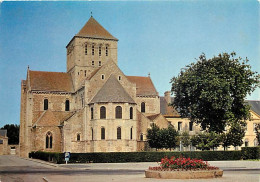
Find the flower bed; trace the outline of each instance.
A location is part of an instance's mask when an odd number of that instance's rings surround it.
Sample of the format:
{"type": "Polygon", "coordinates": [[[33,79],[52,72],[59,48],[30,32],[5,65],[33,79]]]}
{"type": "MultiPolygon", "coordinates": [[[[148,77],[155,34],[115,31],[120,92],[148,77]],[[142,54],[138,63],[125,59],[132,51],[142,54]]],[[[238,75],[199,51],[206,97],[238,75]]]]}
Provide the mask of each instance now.
{"type": "Polygon", "coordinates": [[[145,172],[146,177],[170,179],[170,178],[183,179],[205,178],[221,177],[223,174],[223,170],[221,170],[217,167],[213,166],[210,166],[207,161],[204,161],[200,159],[194,159],[186,158],[182,157],[176,158],[174,156],[170,158],[170,159],[166,157],[161,159],[160,166],[156,167],[151,167],[146,171],[145,172]]]}

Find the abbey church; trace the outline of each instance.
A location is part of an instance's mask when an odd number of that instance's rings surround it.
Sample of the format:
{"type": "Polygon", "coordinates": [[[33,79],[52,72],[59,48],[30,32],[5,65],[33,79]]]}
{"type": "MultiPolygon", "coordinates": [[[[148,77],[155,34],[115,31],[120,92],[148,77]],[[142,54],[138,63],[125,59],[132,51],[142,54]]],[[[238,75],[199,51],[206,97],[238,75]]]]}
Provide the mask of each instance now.
{"type": "Polygon", "coordinates": [[[91,16],[90,18],[80,31],[73,37],[66,47],[67,49],[67,72],[53,72],[33,71],[28,68],[26,80],[22,81],[21,91],[20,150],[21,156],[27,156],[29,152],[33,151],[72,152],[106,152],[135,151],[142,150],[142,141],[145,140],[145,133],[151,122],[159,122],[167,128],[168,122],[160,113],[160,98],[156,90],[150,77],[130,76],[126,76],[120,69],[117,64],[117,45],[118,39],[113,36],[104,28],[91,16]]]}
{"type": "MultiPolygon", "coordinates": [[[[181,133],[186,130],[191,136],[201,131],[201,126],[196,126],[190,122],[188,118],[181,118],[179,114],[169,105],[173,99],[170,95],[170,92],[165,92],[164,96],[160,97],[150,77],[132,76],[125,76],[118,66],[117,53],[117,47],[118,39],[112,35],[104,28],[91,16],[90,18],[80,31],[73,37],[66,47],[67,51],[67,72],[56,72],[34,71],[28,68],[26,80],[22,80],[21,85],[20,137],[20,155],[26,158],[31,151],[65,152],[79,153],[96,152],[126,152],[141,151],[145,150],[146,133],[152,122],[165,129],[170,124],[181,133]]],[[[254,127],[256,123],[260,123],[260,101],[247,101],[251,106],[252,119],[247,122],[247,129],[243,146],[253,146],[258,145],[255,136],[254,127]]],[[[181,146],[178,150],[183,150],[181,146]]]]}

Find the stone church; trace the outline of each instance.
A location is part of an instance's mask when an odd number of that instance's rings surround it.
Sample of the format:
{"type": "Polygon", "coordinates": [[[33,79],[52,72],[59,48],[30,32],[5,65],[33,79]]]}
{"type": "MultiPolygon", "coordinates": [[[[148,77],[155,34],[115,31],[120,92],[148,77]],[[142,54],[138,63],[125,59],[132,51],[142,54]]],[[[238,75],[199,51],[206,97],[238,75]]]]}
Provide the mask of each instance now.
{"type": "Polygon", "coordinates": [[[150,77],[132,76],[126,76],[120,69],[117,64],[117,47],[118,39],[112,35],[104,28],[91,16],[90,18],[80,31],[73,37],[66,47],[67,49],[67,72],[56,72],[34,71],[28,68],[26,80],[22,80],[21,87],[20,137],[20,152],[21,156],[27,156],[30,151],[36,151],[64,152],[64,151],[85,153],[86,152],[126,152],[143,150],[146,131],[150,124],[155,122],[161,126],[167,127],[169,122],[160,114],[160,97],[150,77]]]}

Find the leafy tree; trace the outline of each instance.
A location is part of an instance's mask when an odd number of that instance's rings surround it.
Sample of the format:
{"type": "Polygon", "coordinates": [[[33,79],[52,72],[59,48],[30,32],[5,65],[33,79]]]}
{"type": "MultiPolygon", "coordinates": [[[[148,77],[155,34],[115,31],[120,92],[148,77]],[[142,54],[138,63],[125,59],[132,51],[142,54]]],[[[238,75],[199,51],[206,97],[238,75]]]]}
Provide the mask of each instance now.
{"type": "Polygon", "coordinates": [[[236,53],[227,54],[229,53],[224,53],[210,59],[206,59],[205,53],[201,55],[196,63],[191,64],[182,69],[179,76],[171,78],[172,88],[171,89],[175,96],[173,104],[176,109],[178,110],[182,117],[188,117],[191,121],[206,127],[210,131],[214,131],[218,133],[222,133],[227,125],[231,126],[234,123],[238,121],[244,121],[250,118],[249,106],[244,101],[246,95],[254,91],[255,87],[259,87],[259,82],[260,76],[257,72],[251,71],[251,66],[247,64],[248,59],[242,60],[242,58],[235,58],[236,53]]]}
{"type": "Polygon", "coordinates": [[[231,139],[232,135],[231,137],[230,133],[223,133],[220,135],[221,145],[223,146],[224,150],[227,150],[228,148],[232,143],[231,139]]]}
{"type": "Polygon", "coordinates": [[[256,138],[258,142],[258,146],[260,146],[260,123],[256,124],[255,128],[256,138]]]}
{"type": "Polygon", "coordinates": [[[163,129],[161,130],[165,130],[167,131],[162,133],[165,133],[165,140],[166,140],[165,144],[166,144],[164,148],[168,149],[172,150],[170,149],[175,149],[178,145],[178,135],[179,135],[177,131],[176,131],[172,125],[169,125],[167,129],[163,129]]]}
{"type": "Polygon", "coordinates": [[[155,123],[151,124],[151,128],[148,128],[147,131],[147,139],[148,143],[151,148],[156,148],[156,150],[162,148],[162,145],[160,140],[161,140],[160,128],[155,124],[153,124],[155,123]]]}
{"type": "Polygon", "coordinates": [[[200,133],[191,137],[191,141],[192,145],[196,147],[198,149],[203,150],[201,151],[213,149],[214,151],[214,148],[219,146],[220,144],[220,139],[219,135],[214,132],[209,132],[211,133],[205,132],[204,133],[200,133]]]}
{"type": "Polygon", "coordinates": [[[3,125],[5,126],[0,129],[5,129],[7,130],[8,144],[19,144],[19,125],[13,124],[5,124],[7,125],[3,125]]]}
{"type": "Polygon", "coordinates": [[[234,123],[229,130],[229,135],[231,136],[229,136],[231,141],[231,145],[235,146],[233,147],[240,146],[243,144],[243,139],[245,135],[245,125],[240,124],[238,123],[234,123]]]}
{"type": "Polygon", "coordinates": [[[190,136],[188,132],[184,131],[180,136],[180,141],[181,141],[183,146],[186,147],[188,147],[191,143],[191,141],[190,136]]]}

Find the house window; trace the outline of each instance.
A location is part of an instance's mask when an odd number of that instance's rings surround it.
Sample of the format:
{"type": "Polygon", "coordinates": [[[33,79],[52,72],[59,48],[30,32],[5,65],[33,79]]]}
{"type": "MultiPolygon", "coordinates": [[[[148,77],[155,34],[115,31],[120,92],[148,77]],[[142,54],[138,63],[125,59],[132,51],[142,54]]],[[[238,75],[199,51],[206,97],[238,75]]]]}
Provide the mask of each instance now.
{"type": "Polygon", "coordinates": [[[258,146],[258,141],[255,137],[254,141],[254,145],[255,147],[258,146]]]}
{"type": "Polygon", "coordinates": [[[257,124],[255,123],[253,123],[253,131],[256,132],[256,128],[257,124]]]}
{"type": "Polygon", "coordinates": [[[121,106],[117,106],[115,110],[116,112],[116,119],[121,119],[122,117],[122,107],[121,106]]]}
{"type": "Polygon", "coordinates": [[[69,111],[70,109],[70,104],[69,100],[66,100],[65,103],[65,111],[69,111]]]}
{"type": "Polygon", "coordinates": [[[106,46],[106,56],[108,56],[108,46],[106,46]]]}
{"type": "Polygon", "coordinates": [[[140,139],[142,142],[143,140],[143,134],[141,132],[140,139]]]}
{"type": "Polygon", "coordinates": [[[101,129],[101,140],[105,140],[105,128],[103,126],[101,129]]]}
{"type": "Polygon", "coordinates": [[[99,61],[99,66],[101,66],[101,61],[99,61]]]}
{"type": "Polygon", "coordinates": [[[248,139],[245,139],[245,147],[248,147],[249,141],[248,143],[248,139]]]}
{"type": "Polygon", "coordinates": [[[141,112],[145,113],[145,102],[142,102],[141,105],[141,112]]]}
{"type": "Polygon", "coordinates": [[[191,122],[189,122],[189,131],[193,131],[193,123],[191,122]]]}
{"type": "Polygon", "coordinates": [[[48,99],[44,99],[44,110],[48,110],[48,99]]]}
{"type": "Polygon", "coordinates": [[[87,44],[85,44],[85,54],[86,56],[88,52],[87,48],[87,44]]]}
{"type": "Polygon", "coordinates": [[[134,139],[133,138],[133,134],[132,136],[133,132],[133,128],[131,126],[130,131],[130,140],[134,139]]]}
{"type": "Polygon", "coordinates": [[[92,61],[92,66],[94,66],[94,61],[92,61]]]}
{"type": "Polygon", "coordinates": [[[91,128],[91,139],[94,140],[94,137],[93,128],[91,128]]]}
{"type": "Polygon", "coordinates": [[[105,75],[102,74],[101,77],[102,81],[103,80],[105,79],[105,75]]]}
{"type": "Polygon", "coordinates": [[[46,148],[50,148],[51,149],[52,148],[52,144],[53,140],[52,133],[51,132],[47,132],[46,137],[46,148]]]}
{"type": "Polygon", "coordinates": [[[106,119],[106,109],[103,105],[101,108],[100,106],[100,119],[106,119]]]}
{"type": "Polygon", "coordinates": [[[92,55],[94,55],[94,45],[92,45],[92,55]]]}
{"type": "Polygon", "coordinates": [[[130,107],[130,119],[133,119],[133,107],[130,107]]]}
{"type": "Polygon", "coordinates": [[[178,131],[182,131],[182,122],[178,122],[178,131]]]}
{"type": "Polygon", "coordinates": [[[121,127],[118,127],[117,130],[117,139],[121,139],[121,127]]]}
{"type": "Polygon", "coordinates": [[[101,46],[99,46],[99,56],[101,56],[101,46]]]}
{"type": "Polygon", "coordinates": [[[94,119],[94,110],[92,106],[91,109],[91,119],[94,119]]]}
{"type": "Polygon", "coordinates": [[[77,141],[80,141],[80,134],[77,134],[77,141]]]}

